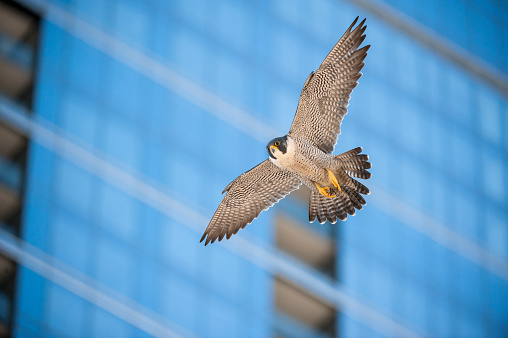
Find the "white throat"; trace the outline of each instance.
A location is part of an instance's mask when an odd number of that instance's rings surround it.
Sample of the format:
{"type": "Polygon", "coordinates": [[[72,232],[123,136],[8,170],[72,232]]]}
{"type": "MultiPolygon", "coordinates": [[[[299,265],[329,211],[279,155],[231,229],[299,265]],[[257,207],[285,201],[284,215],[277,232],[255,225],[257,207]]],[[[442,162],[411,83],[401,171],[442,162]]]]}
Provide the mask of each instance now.
{"type": "Polygon", "coordinates": [[[276,149],[273,155],[276,159],[269,157],[270,161],[280,168],[289,168],[293,165],[294,159],[295,149],[295,145],[294,140],[290,137],[288,135],[287,140],[286,149],[286,153],[282,153],[279,149],[276,149]]]}

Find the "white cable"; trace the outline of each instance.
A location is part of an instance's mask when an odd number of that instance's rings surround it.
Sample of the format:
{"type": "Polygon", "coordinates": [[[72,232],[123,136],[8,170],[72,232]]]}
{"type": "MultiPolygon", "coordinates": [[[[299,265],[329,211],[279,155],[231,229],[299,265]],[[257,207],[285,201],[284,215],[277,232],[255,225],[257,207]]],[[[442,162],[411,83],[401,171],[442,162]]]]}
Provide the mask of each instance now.
{"type": "Polygon", "coordinates": [[[482,59],[460,46],[454,41],[446,38],[394,7],[383,1],[375,0],[347,0],[355,5],[368,11],[380,18],[400,32],[404,33],[422,45],[427,47],[444,58],[450,60],[455,64],[460,66],[469,73],[480,78],[500,91],[504,96],[508,96],[508,78],[498,69],[482,59]]]}
{"type": "Polygon", "coordinates": [[[501,258],[492,254],[480,246],[475,244],[434,219],[380,189],[376,187],[372,187],[372,198],[381,210],[385,211],[404,224],[426,236],[443,246],[455,252],[459,253],[465,258],[508,281],[508,263],[501,258]]]}
{"type": "Polygon", "coordinates": [[[170,321],[165,317],[121,294],[101,284],[87,275],[77,271],[69,266],[29,244],[10,234],[4,230],[0,228],[0,250],[9,257],[25,267],[106,311],[130,324],[151,335],[157,337],[195,337],[193,333],[170,321]],[[98,291],[99,288],[105,291],[98,291]]]}
{"type": "Polygon", "coordinates": [[[43,7],[46,9],[47,19],[66,30],[96,49],[126,65],[132,69],[204,110],[256,140],[264,144],[268,140],[282,133],[254,118],[248,113],[240,109],[183,76],[167,66],[168,60],[157,61],[161,58],[147,50],[142,52],[128,45],[123,42],[63,10],[56,6],[48,4],[43,7]]]}

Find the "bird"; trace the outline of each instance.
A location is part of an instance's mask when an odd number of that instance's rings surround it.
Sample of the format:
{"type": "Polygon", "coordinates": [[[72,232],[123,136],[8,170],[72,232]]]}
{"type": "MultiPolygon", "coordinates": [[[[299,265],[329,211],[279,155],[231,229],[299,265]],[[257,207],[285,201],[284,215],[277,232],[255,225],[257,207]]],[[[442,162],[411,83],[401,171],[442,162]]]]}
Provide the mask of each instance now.
{"type": "Polygon", "coordinates": [[[200,241],[206,240],[205,245],[229,238],[257,218],[262,211],[266,210],[303,184],[310,188],[309,207],[309,222],[317,221],[322,224],[328,221],[333,224],[339,219],[345,221],[348,215],[355,215],[355,209],[361,210],[366,203],[363,195],[371,194],[369,189],[354,178],[369,179],[372,174],[367,170],[372,167],[367,154],[361,154],[362,146],[337,155],[332,155],[341,130],[341,123],[347,112],[351,93],[358,84],[370,44],[360,48],[365,38],[366,18],[357,25],[358,16],[327,55],[316,71],[310,73],[303,86],[294,119],[288,133],[281,137],[274,138],[267,145],[268,159],[242,174],[226,186],[222,193],[226,194],[211,219],[200,241]]]}

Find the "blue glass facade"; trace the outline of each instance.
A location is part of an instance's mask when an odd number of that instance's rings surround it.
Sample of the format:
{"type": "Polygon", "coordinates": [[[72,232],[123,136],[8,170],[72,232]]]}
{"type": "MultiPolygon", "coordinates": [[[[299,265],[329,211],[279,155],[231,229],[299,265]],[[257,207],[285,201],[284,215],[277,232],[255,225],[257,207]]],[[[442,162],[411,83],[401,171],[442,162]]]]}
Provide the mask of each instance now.
{"type": "MultiPolygon", "coordinates": [[[[508,331],[508,140],[508,97],[499,89],[426,44],[391,25],[390,20],[411,17],[446,41],[452,41],[476,58],[498,70],[500,79],[508,84],[508,64],[506,59],[508,6],[495,1],[408,3],[404,1],[385,1],[393,16],[381,18],[367,11],[363,1],[287,1],[255,2],[226,0],[216,1],[113,1],[22,1],[42,16],[33,118],[17,107],[15,116],[27,117],[18,124],[30,135],[22,240],[50,255],[47,261],[58,269],[44,276],[19,261],[13,332],[15,336],[150,336],[150,326],[110,309],[97,295],[88,298],[66,285],[58,271],[88,278],[86,286],[101,291],[181,336],[235,337],[239,336],[266,337],[278,334],[290,336],[388,336],[399,333],[440,336],[505,336],[508,331]],[[288,214],[307,227],[307,202],[295,198],[284,200],[228,241],[205,247],[198,241],[221,198],[220,191],[238,175],[266,158],[265,141],[284,134],[292,121],[302,84],[357,15],[368,18],[367,41],[371,46],[359,86],[355,88],[335,153],[362,146],[373,164],[367,208],[332,228],[314,223],[307,228],[331,237],[337,247],[332,277],[277,250],[273,227],[276,214],[288,214]],[[281,313],[274,304],[274,276],[280,275],[320,296],[337,310],[334,332],[321,332],[281,313]],[[325,283],[308,287],[307,279],[325,283]],[[384,318],[376,321],[370,311],[384,318]]],[[[2,103],[0,118],[7,120],[2,103]]]]}

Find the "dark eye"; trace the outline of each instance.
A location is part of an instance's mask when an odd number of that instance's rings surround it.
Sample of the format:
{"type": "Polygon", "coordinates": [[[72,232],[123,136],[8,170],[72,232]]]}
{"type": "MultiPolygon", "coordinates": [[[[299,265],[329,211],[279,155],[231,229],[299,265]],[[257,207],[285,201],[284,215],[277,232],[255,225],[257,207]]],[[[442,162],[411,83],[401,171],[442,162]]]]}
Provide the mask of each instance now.
{"type": "Polygon", "coordinates": [[[277,141],[273,144],[277,147],[281,144],[279,143],[281,142],[277,141]]]}

